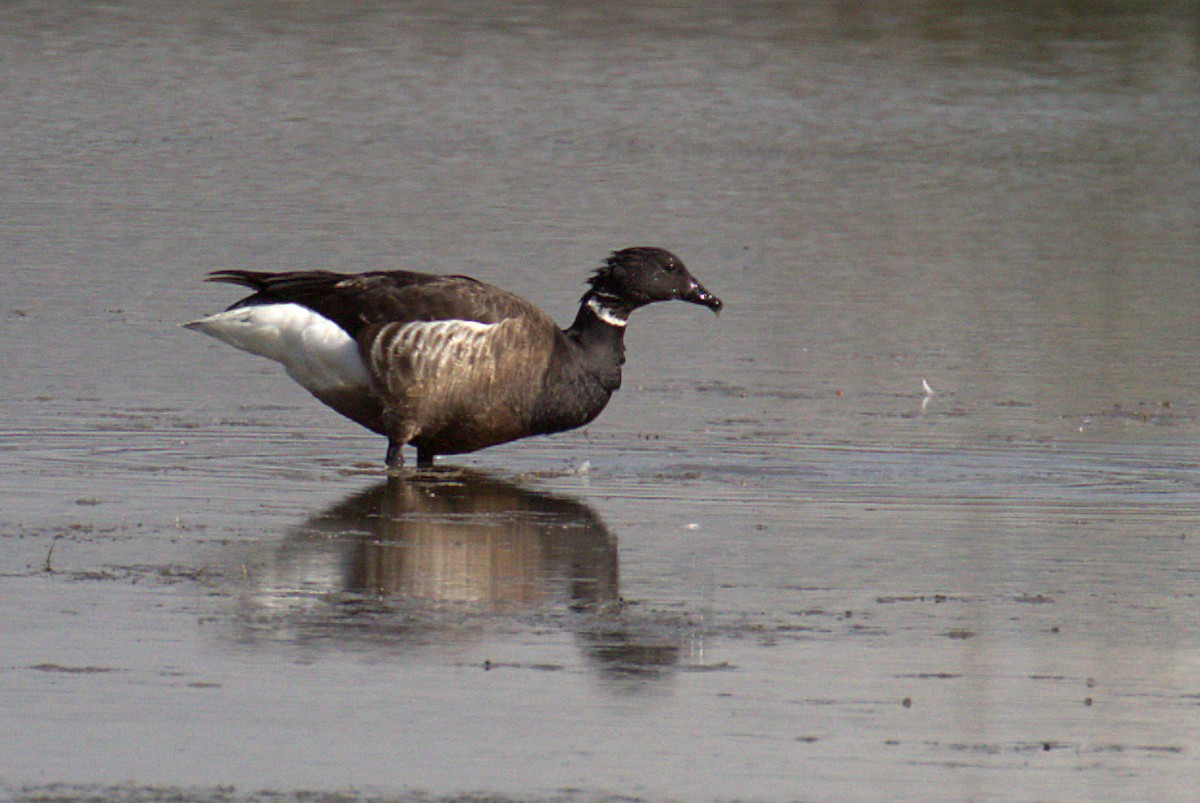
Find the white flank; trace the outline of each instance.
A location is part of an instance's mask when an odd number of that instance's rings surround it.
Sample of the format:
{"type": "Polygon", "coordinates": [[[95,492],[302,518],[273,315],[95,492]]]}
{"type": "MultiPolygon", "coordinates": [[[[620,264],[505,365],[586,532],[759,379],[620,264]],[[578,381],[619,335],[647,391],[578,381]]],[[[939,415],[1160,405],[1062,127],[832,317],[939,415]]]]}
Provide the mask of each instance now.
{"type": "Polygon", "coordinates": [[[598,318],[609,325],[617,327],[625,327],[627,324],[627,319],[614,312],[606,307],[595,297],[590,297],[587,302],[587,305],[598,318]]]}
{"type": "Polygon", "coordinates": [[[198,330],[242,350],[280,362],[292,378],[311,392],[338,390],[369,385],[369,377],[355,341],[337,324],[312,310],[297,304],[282,303],[245,306],[183,324],[187,328],[198,330]]]}

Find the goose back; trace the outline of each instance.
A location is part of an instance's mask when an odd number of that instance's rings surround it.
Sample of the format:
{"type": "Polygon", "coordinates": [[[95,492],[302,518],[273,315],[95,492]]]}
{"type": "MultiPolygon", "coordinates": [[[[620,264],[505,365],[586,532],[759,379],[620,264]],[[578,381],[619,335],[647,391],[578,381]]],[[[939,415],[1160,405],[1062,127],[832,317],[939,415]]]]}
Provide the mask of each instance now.
{"type": "Polygon", "coordinates": [[[446,320],[466,320],[492,324],[518,316],[535,316],[554,324],[540,309],[515,294],[462,275],[436,275],[405,271],[381,271],[350,275],[326,271],[303,271],[275,273],[238,270],[226,270],[211,274],[209,280],[235,284],[255,290],[254,294],[235,303],[230,309],[273,303],[295,303],[312,310],[335,323],[358,341],[362,328],[375,324],[446,320]]]}

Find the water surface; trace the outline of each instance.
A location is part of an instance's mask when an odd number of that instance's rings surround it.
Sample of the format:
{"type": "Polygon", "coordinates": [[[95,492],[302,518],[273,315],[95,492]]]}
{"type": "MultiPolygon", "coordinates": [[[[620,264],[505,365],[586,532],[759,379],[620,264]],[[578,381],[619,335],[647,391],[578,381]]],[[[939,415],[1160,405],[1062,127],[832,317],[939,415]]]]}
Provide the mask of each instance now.
{"type": "Polygon", "coordinates": [[[1200,713],[1197,347],[1200,343],[1200,92],[1194,4],[938,5],[866,9],[829,2],[678,9],[671,4],[363,3],[315,4],[10,4],[0,31],[5,76],[0,94],[0,565],[4,748],[0,779],[8,795],[110,796],[321,791],[596,799],[1193,799],[1200,780],[1200,713]],[[274,366],[177,327],[236,298],[201,278],[211,269],[392,268],[468,273],[526,295],[568,324],[585,276],[610,250],[635,243],[670,247],[727,306],[718,320],[688,305],[657,305],[634,316],[623,390],[589,428],[446,460],[437,472],[388,481],[380,471],[385,443],[313,402],[274,366]]]}

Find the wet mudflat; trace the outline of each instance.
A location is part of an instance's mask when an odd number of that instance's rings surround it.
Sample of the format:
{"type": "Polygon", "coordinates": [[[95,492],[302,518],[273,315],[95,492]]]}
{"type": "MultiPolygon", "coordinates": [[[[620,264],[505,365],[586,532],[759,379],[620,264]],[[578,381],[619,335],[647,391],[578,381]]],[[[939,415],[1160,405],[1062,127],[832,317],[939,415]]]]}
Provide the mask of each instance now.
{"type": "Polygon", "coordinates": [[[438,798],[483,795],[514,799],[1191,800],[1200,786],[1200,410],[1195,359],[1200,343],[1200,94],[1196,29],[1186,7],[966,8],[860,12],[822,3],[773,8],[503,4],[482,15],[451,2],[411,6],[367,2],[327,7],[16,4],[0,30],[7,73],[0,101],[0,701],[0,789],[14,799],[438,798]],[[612,248],[643,243],[671,247],[727,305],[719,320],[685,305],[658,305],[632,318],[624,389],[588,429],[445,460],[436,471],[384,477],[383,442],[316,404],[276,368],[175,326],[234,300],[200,278],[215,268],[399,268],[468,273],[522,293],[568,324],[585,275],[612,248]]]}

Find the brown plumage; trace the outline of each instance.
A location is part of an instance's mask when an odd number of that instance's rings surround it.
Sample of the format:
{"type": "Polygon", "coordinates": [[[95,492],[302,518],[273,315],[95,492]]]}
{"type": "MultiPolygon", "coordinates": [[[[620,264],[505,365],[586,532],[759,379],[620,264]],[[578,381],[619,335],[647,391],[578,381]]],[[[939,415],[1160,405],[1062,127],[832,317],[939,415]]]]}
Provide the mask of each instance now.
{"type": "Polygon", "coordinates": [[[223,312],[186,324],[237,347],[282,362],[290,375],[331,408],[389,439],[388,466],[402,465],[401,447],[410,443],[417,448],[419,466],[431,465],[434,455],[468,452],[531,435],[555,432],[583,425],[597,416],[620,383],[624,325],[632,310],[655,301],[682,299],[719,311],[722,303],[702,287],[676,257],[658,248],[633,248],[615,252],[591,279],[574,323],[564,331],[540,309],[514,294],[464,276],[444,276],[398,271],[349,275],[323,271],[273,273],[233,270],[214,272],[209,280],[243,285],[255,292],[223,312]]]}

